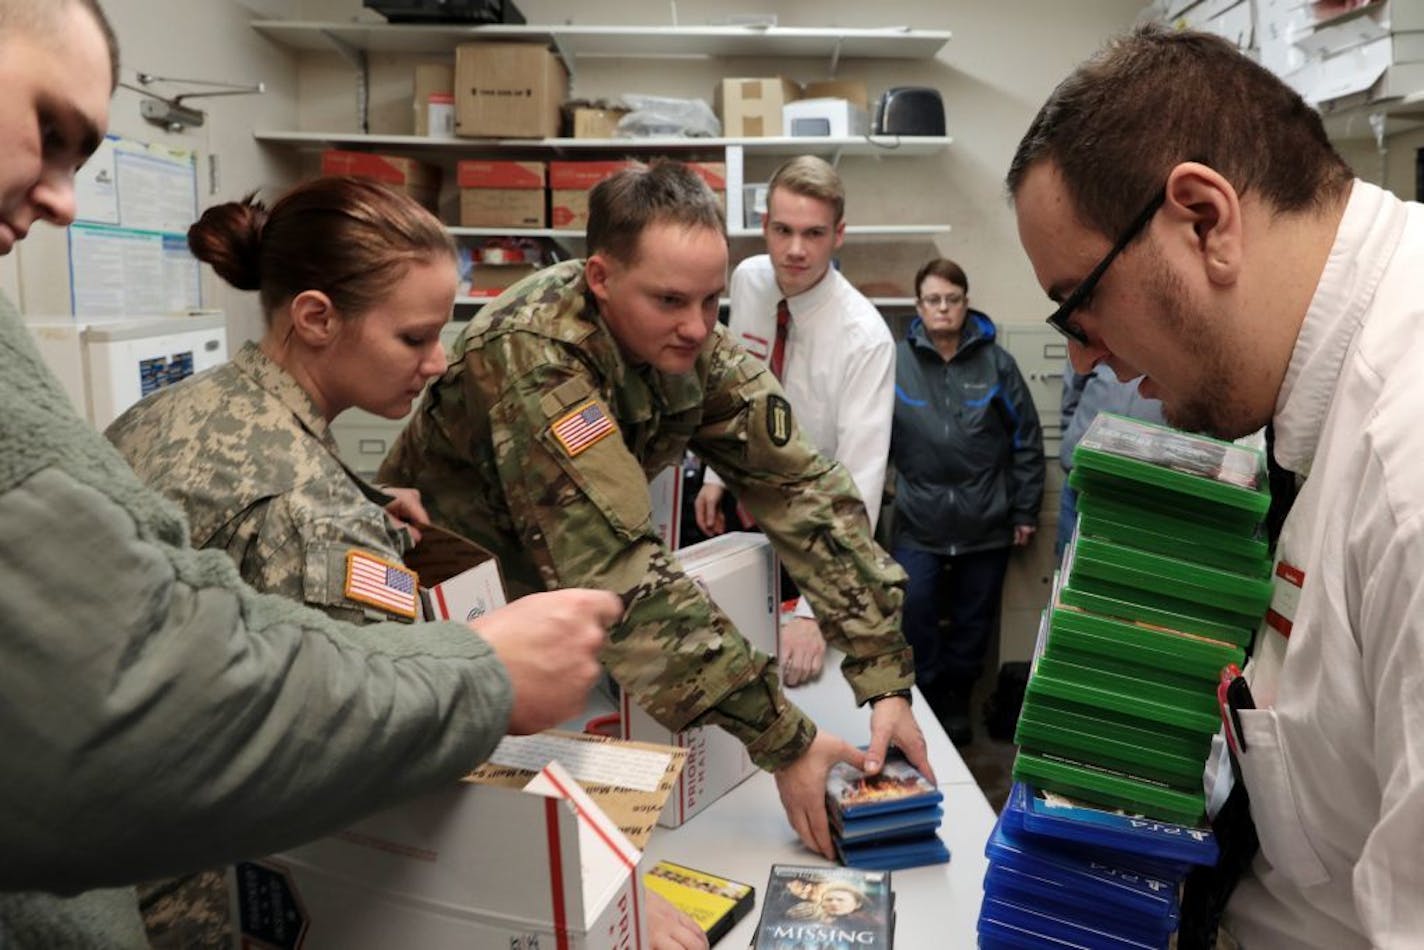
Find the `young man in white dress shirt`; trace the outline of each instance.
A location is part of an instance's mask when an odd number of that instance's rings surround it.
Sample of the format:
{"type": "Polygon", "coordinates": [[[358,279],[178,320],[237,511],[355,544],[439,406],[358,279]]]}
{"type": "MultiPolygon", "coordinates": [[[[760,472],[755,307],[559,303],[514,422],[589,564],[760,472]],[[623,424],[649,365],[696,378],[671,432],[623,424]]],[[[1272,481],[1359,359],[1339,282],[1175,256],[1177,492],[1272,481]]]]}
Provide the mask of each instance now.
{"type": "MultiPolygon", "coordinates": [[[[756,356],[766,360],[778,376],[802,431],[817,450],[847,468],[862,498],[873,530],[878,518],[886,469],[894,396],[894,339],[877,309],[832,266],[832,257],[844,242],[844,187],[836,170],[816,156],[800,156],[783,163],[771,180],[763,229],[768,253],[749,258],[736,267],[730,283],[730,335],[756,356]],[[778,346],[778,322],[783,323],[782,342],[778,346]]],[[[798,599],[794,620],[782,627],[779,660],[787,685],[795,685],[819,674],[825,645],[805,597],[798,599]]],[[[720,506],[725,488],[710,469],[695,505],[698,526],[709,535],[727,530],[720,506]]]]}

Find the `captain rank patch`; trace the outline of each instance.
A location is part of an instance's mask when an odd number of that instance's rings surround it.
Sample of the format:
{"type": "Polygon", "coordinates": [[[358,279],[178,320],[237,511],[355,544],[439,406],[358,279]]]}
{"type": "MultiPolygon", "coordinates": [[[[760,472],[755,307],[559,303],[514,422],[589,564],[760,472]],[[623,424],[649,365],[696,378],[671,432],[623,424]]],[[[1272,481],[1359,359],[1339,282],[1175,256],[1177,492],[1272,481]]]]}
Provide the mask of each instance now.
{"type": "Polygon", "coordinates": [[[792,423],[791,408],[787,399],[775,394],[767,396],[767,406],[766,421],[769,440],[777,447],[785,446],[790,440],[793,428],[792,423]]]}

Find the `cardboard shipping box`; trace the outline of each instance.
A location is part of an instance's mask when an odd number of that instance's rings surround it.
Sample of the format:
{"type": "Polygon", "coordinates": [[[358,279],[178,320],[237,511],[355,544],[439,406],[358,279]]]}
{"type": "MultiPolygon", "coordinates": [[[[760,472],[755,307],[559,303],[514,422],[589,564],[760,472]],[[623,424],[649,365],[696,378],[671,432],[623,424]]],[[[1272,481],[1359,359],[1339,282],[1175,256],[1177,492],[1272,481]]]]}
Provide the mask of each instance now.
{"type": "MultiPolygon", "coordinates": [[[[769,541],[760,533],[738,532],[723,535],[680,549],[676,555],[688,574],[723,611],[754,649],[769,655],[776,656],[779,615],[779,569],[769,541]]],[[[740,740],[716,726],[698,727],[673,733],[635,704],[625,690],[621,699],[620,714],[624,738],[686,749],[688,760],[657,823],[666,827],[678,827],[757,771],[740,740]]]]}
{"type": "Polygon", "coordinates": [[[723,124],[723,135],[728,138],[757,137],[775,137],[784,135],[782,110],[785,104],[801,97],[801,88],[797,83],[784,77],[766,78],[729,78],[721,80],[715,91],[717,113],[723,124]]]}
{"type": "Polygon", "coordinates": [[[458,136],[469,137],[551,138],[558,136],[561,104],[567,96],[569,76],[561,60],[544,46],[528,43],[483,41],[458,45],[456,49],[455,84],[455,129],[458,136]]]}
{"type": "Polygon", "coordinates": [[[430,210],[436,210],[441,180],[441,168],[410,158],[344,150],[327,150],[322,153],[321,175],[341,175],[372,179],[396,187],[430,210]]]}
{"type": "Polygon", "coordinates": [[[680,545],[680,527],[683,493],[683,471],[681,465],[670,465],[649,481],[650,504],[654,531],[670,551],[676,551],[680,545]]]}
{"type": "Polygon", "coordinates": [[[460,225],[466,227],[492,227],[541,228],[545,226],[546,178],[546,164],[538,161],[486,161],[466,160],[457,164],[457,181],[460,191],[460,225]]]}
{"type": "Polygon", "coordinates": [[[476,543],[456,533],[431,525],[420,525],[421,541],[404,556],[405,566],[417,572],[424,618],[471,621],[506,604],[507,600],[497,557],[476,543]]]}
{"type": "Polygon", "coordinates": [[[419,947],[423,950],[504,950],[545,946],[605,950],[647,946],[640,853],[685,758],[679,750],[558,733],[504,739],[490,761],[459,784],[369,817],[339,833],[264,859],[239,863],[230,874],[230,889],[243,947],[301,947],[305,950],[385,950],[392,947],[419,947]],[[619,788],[599,779],[616,774],[619,788]]]}
{"type": "Polygon", "coordinates": [[[413,129],[414,135],[447,138],[453,136],[454,68],[451,62],[430,62],[417,64],[413,71],[413,94],[412,99],[413,129]]]}
{"type": "Polygon", "coordinates": [[[588,107],[578,107],[573,110],[572,134],[574,138],[614,138],[619,121],[628,113],[628,109],[603,109],[588,107]]]}
{"type": "Polygon", "coordinates": [[[586,227],[588,218],[588,191],[600,182],[622,169],[636,164],[627,160],[606,161],[554,161],[549,163],[550,223],[555,228],[580,230],[586,227]]]}

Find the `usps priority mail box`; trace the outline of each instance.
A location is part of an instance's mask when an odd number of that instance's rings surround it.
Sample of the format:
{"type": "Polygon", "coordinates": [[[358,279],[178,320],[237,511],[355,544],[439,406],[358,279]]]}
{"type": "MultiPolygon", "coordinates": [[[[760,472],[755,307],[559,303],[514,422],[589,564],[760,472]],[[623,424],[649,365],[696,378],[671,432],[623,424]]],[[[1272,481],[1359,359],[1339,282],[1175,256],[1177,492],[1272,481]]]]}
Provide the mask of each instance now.
{"type": "Polygon", "coordinates": [[[683,475],[681,465],[673,465],[664,469],[650,480],[649,487],[651,512],[654,530],[669,550],[676,550],[680,543],[680,526],[682,503],[683,475]]]}
{"type": "MultiPolygon", "coordinates": [[[[238,864],[229,874],[240,947],[249,948],[299,947],[303,950],[383,950],[409,946],[428,950],[642,950],[647,947],[640,845],[635,843],[592,796],[560,761],[552,760],[534,772],[491,765],[489,782],[478,771],[462,783],[371,816],[336,834],[270,857],[238,864]]],[[[663,749],[653,790],[617,789],[630,812],[658,809],[669,790],[683,759],[678,749],[663,749]]],[[[594,768],[629,771],[618,756],[655,747],[612,742],[613,763],[594,768]]],[[[569,736],[566,740],[605,755],[597,740],[569,736]]]]}
{"type": "MultiPolygon", "coordinates": [[[[779,575],[771,546],[763,534],[734,531],[679,550],[676,555],[690,577],[710,595],[754,649],[775,657],[777,647],[779,575]]],[[[687,762],[657,823],[675,829],[757,771],[741,741],[716,726],[699,727],[674,733],[657,722],[622,693],[620,715],[623,738],[679,747],[687,751],[687,762]]]]}
{"type": "Polygon", "coordinates": [[[497,557],[467,538],[437,526],[421,525],[421,541],[405,557],[406,566],[416,571],[419,577],[420,593],[425,619],[472,621],[507,604],[497,557]]]}

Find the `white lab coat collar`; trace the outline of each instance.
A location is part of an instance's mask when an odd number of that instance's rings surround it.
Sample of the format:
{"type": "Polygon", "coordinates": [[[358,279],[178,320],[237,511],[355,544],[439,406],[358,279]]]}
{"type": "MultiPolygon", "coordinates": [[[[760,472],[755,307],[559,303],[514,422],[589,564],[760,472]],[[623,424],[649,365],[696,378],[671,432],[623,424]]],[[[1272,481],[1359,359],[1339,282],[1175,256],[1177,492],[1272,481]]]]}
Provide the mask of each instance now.
{"type": "Polygon", "coordinates": [[[1274,454],[1279,465],[1303,477],[1308,476],[1345,356],[1352,345],[1403,230],[1407,214],[1402,203],[1374,185],[1356,179],[1314,295],[1299,332],[1276,404],[1274,454]]]}

